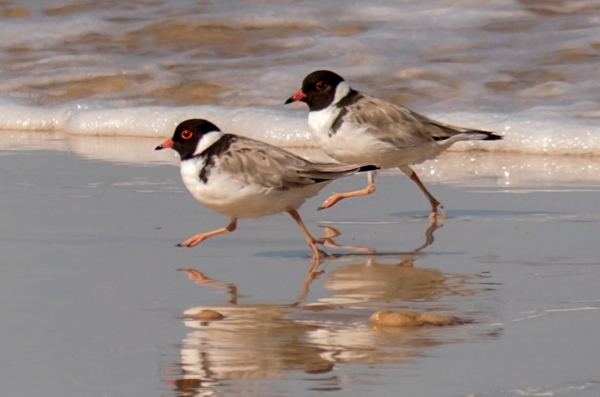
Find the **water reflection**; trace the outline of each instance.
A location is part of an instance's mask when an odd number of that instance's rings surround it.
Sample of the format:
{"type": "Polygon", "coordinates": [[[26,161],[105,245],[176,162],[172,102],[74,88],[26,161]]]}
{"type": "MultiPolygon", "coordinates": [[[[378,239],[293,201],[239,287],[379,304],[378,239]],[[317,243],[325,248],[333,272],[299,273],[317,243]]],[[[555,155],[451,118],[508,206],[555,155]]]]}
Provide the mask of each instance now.
{"type": "MultiPolygon", "coordinates": [[[[412,252],[377,255],[371,254],[338,255],[319,262],[314,262],[301,286],[300,298],[293,304],[245,304],[237,300],[237,289],[234,284],[217,281],[194,269],[181,269],[198,285],[226,289],[230,295],[230,305],[203,306],[190,308],[183,313],[185,326],[190,330],[181,342],[179,363],[173,365],[168,382],[179,396],[219,395],[223,392],[241,392],[249,386],[244,381],[250,379],[278,379],[300,373],[315,383],[310,390],[337,390],[342,387],[335,373],[336,367],[347,364],[398,364],[423,356],[429,347],[481,338],[483,334],[471,325],[458,325],[446,327],[427,326],[416,328],[379,329],[368,322],[370,316],[382,306],[394,309],[415,303],[420,312],[440,312],[440,299],[446,296],[468,296],[484,288],[478,283],[479,275],[446,274],[436,269],[419,268],[414,264],[426,255],[419,251],[433,242],[433,232],[440,226],[433,224],[426,230],[427,243],[412,252]],[[211,321],[198,320],[198,313],[211,309],[223,315],[222,319],[211,321]],[[321,289],[315,294],[318,298],[312,299],[308,287],[318,278],[324,278],[321,289]]],[[[339,230],[325,230],[334,245],[333,235],[339,235],[339,230]]],[[[463,308],[458,310],[463,318],[465,313],[463,308]]]]}
{"type": "MultiPolygon", "coordinates": [[[[422,245],[407,253],[381,254],[374,254],[375,250],[373,247],[350,245],[341,245],[336,243],[332,238],[341,236],[341,232],[336,228],[329,226],[322,226],[326,235],[321,238],[325,240],[325,246],[350,249],[351,250],[365,253],[370,255],[348,254],[337,254],[314,261],[304,281],[301,294],[295,305],[304,302],[309,292],[309,286],[324,270],[331,262],[338,262],[358,260],[361,264],[350,269],[350,273],[356,272],[360,273],[364,270],[362,264],[366,264],[366,269],[373,267],[379,270],[379,265],[378,261],[395,260],[400,262],[394,263],[395,266],[407,268],[412,268],[414,264],[414,259],[422,255],[418,252],[431,245],[434,241],[434,237],[433,232],[443,226],[443,223],[435,222],[429,224],[425,232],[425,241],[422,245]]],[[[360,274],[355,275],[359,279],[363,276],[360,274]]],[[[340,271],[337,268],[333,273],[340,271]]],[[[365,286],[370,290],[371,286],[365,286]]],[[[383,264],[384,268],[389,265],[383,264]]],[[[327,288],[327,282],[325,288],[327,288]]]]}
{"type": "MultiPolygon", "coordinates": [[[[324,284],[324,288],[334,293],[330,297],[318,299],[320,302],[333,305],[346,304],[353,304],[363,302],[387,302],[399,300],[406,301],[418,300],[423,301],[433,301],[446,294],[473,295],[474,291],[466,285],[471,276],[456,274],[444,274],[439,269],[415,267],[414,263],[421,255],[413,253],[396,255],[383,255],[360,258],[354,256],[352,263],[337,267],[329,273],[327,279],[324,284]]],[[[342,258],[346,260],[352,258],[342,258]]]]}
{"type": "Polygon", "coordinates": [[[224,283],[213,279],[207,276],[203,273],[195,269],[191,268],[183,268],[178,270],[186,274],[190,280],[194,281],[197,285],[206,285],[226,289],[230,296],[229,304],[236,305],[238,300],[237,285],[229,283],[224,283]]]}
{"type": "Polygon", "coordinates": [[[354,251],[366,253],[375,253],[375,248],[370,246],[350,245],[341,245],[335,242],[333,238],[341,236],[341,233],[336,227],[320,225],[323,229],[325,234],[322,238],[321,236],[319,240],[323,240],[323,245],[327,247],[333,248],[337,248],[348,249],[354,251]]]}

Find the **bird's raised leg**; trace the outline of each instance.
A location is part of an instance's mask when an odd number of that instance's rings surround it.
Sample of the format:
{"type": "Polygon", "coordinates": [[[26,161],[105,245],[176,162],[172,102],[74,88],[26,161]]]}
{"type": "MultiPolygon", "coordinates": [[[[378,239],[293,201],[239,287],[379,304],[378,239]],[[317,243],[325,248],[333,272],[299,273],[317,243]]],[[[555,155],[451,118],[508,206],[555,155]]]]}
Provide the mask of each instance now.
{"type": "Polygon", "coordinates": [[[195,235],[181,243],[176,245],[179,247],[193,247],[197,245],[203,241],[211,237],[232,232],[236,230],[237,224],[237,218],[231,218],[231,222],[226,227],[211,231],[202,233],[195,235]]]}
{"type": "Polygon", "coordinates": [[[415,182],[420,189],[425,195],[428,199],[430,203],[432,210],[431,215],[430,213],[429,218],[432,222],[436,221],[438,214],[438,208],[442,212],[440,216],[442,219],[446,219],[446,215],[443,211],[443,206],[441,202],[440,202],[432,196],[423,184],[416,173],[408,165],[404,165],[399,167],[401,171],[405,174],[414,182],[415,182]]]}
{"type": "Polygon", "coordinates": [[[299,227],[307,242],[313,253],[313,258],[317,260],[320,256],[319,252],[315,244],[320,243],[318,244],[323,244],[323,240],[314,239],[307,229],[302,221],[300,215],[295,209],[286,210],[294,220],[295,220],[299,227]]]}
{"type": "Polygon", "coordinates": [[[344,193],[338,193],[334,194],[324,201],[322,205],[317,209],[320,210],[325,209],[331,207],[340,201],[346,198],[362,196],[372,194],[375,190],[375,181],[376,171],[371,171],[367,173],[368,181],[368,185],[364,189],[356,191],[344,193]]]}

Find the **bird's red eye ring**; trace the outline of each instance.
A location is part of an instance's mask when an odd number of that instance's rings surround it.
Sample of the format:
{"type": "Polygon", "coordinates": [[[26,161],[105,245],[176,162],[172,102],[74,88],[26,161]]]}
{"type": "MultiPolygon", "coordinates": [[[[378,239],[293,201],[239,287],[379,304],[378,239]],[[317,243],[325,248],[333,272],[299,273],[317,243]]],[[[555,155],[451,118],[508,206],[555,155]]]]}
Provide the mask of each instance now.
{"type": "Polygon", "coordinates": [[[323,81],[319,81],[315,86],[318,91],[322,91],[328,87],[327,83],[326,83],[323,81]]]}
{"type": "Polygon", "coordinates": [[[193,134],[192,131],[188,130],[183,130],[180,135],[181,135],[182,138],[187,140],[191,138],[193,134]]]}

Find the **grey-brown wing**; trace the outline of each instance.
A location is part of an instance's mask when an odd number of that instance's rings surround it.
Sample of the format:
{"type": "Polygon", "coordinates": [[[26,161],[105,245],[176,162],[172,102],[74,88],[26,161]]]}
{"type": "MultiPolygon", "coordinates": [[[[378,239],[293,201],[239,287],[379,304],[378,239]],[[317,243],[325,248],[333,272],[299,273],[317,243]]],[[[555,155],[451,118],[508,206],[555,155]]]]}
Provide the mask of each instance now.
{"type": "Polygon", "coordinates": [[[311,162],[282,149],[257,140],[242,137],[238,137],[227,149],[219,155],[217,165],[221,171],[227,172],[234,178],[247,184],[257,184],[269,188],[285,190],[292,188],[335,179],[358,172],[359,167],[330,163],[319,163],[311,162]]]}
{"type": "Polygon", "coordinates": [[[401,106],[389,103],[363,94],[362,98],[348,107],[348,121],[356,125],[360,125],[380,140],[391,144],[397,147],[417,146],[424,143],[446,139],[454,135],[470,130],[465,128],[457,127],[437,122],[401,106]]]}

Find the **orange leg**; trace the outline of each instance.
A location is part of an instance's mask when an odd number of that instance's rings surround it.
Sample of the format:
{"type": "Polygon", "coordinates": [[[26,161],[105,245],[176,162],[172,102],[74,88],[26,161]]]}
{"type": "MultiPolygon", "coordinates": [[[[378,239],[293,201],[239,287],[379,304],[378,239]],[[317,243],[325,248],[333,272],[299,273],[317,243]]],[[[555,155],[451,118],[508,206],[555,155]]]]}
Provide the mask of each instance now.
{"type": "Polygon", "coordinates": [[[425,195],[428,199],[432,208],[432,211],[429,218],[433,223],[437,218],[437,213],[438,209],[442,210],[441,218],[444,219],[447,217],[443,211],[443,204],[433,197],[423,184],[416,173],[408,166],[404,165],[404,166],[399,167],[401,171],[407,175],[414,182],[415,182],[420,189],[425,195]]]}
{"type": "Polygon", "coordinates": [[[338,193],[334,194],[327,199],[325,201],[318,209],[319,210],[329,208],[336,204],[337,202],[347,198],[362,196],[372,194],[375,190],[375,181],[376,171],[371,171],[367,173],[368,177],[368,185],[364,189],[356,191],[344,193],[338,193]]]}
{"type": "Polygon", "coordinates": [[[296,210],[292,209],[286,210],[294,220],[295,220],[299,227],[307,242],[313,253],[313,258],[318,259],[320,256],[319,252],[315,244],[317,243],[322,244],[324,240],[318,240],[313,238],[308,231],[303,223],[299,214],[296,210]]]}
{"type": "Polygon", "coordinates": [[[232,218],[230,224],[223,228],[218,229],[213,231],[201,233],[193,236],[185,241],[177,245],[179,247],[193,247],[197,245],[203,241],[211,237],[232,232],[236,230],[237,224],[237,218],[232,218]]]}

